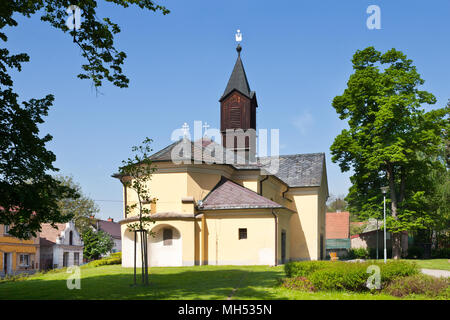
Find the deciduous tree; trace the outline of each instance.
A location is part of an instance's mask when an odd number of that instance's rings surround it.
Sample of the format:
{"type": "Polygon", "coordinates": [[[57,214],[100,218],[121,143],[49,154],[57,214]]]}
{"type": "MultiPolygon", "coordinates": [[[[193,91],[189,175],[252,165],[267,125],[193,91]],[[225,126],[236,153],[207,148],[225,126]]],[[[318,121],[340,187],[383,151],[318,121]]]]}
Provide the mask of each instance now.
{"type": "Polygon", "coordinates": [[[437,166],[436,157],[443,143],[442,130],[444,128],[446,109],[441,109],[424,112],[422,104],[433,104],[437,101],[431,93],[418,89],[424,82],[413,63],[406,55],[395,49],[382,53],[371,47],[355,52],[352,60],[354,72],[350,77],[343,94],[335,97],[332,104],[341,119],[348,121],[349,129],[344,129],[335,139],[331,147],[332,161],[339,163],[341,171],[355,170],[351,178],[352,186],[346,199],[349,203],[350,209],[368,217],[380,217],[383,207],[380,186],[389,186],[388,204],[390,208],[390,215],[387,220],[387,229],[392,232],[393,258],[401,258],[401,232],[422,229],[431,219],[430,213],[422,210],[427,191],[426,186],[418,182],[418,176],[425,174],[437,166]]]}

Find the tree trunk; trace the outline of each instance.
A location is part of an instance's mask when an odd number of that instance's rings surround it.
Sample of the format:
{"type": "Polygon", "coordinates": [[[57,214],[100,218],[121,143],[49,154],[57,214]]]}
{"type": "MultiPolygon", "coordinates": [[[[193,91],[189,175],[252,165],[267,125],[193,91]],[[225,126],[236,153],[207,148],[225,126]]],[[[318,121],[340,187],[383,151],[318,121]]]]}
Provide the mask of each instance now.
{"type": "MultiPolygon", "coordinates": [[[[397,211],[398,205],[396,192],[395,185],[395,180],[393,166],[391,163],[387,163],[387,176],[389,183],[389,190],[391,202],[391,213],[394,220],[398,220],[397,211]]],[[[392,252],[392,259],[401,259],[401,233],[397,232],[396,234],[391,232],[392,252]]]]}

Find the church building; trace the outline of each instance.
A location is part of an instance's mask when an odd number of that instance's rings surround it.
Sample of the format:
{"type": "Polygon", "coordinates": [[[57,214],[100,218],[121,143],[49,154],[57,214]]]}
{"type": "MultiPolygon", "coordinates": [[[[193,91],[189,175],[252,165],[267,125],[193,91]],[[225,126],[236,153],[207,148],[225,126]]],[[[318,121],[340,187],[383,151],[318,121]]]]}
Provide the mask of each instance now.
{"type": "MultiPolygon", "coordinates": [[[[276,265],[295,260],[319,260],[325,258],[325,227],[326,201],[329,195],[324,153],[314,153],[283,155],[277,156],[277,171],[273,173],[263,170],[262,164],[266,158],[255,155],[256,135],[247,135],[241,145],[231,133],[237,129],[244,132],[256,130],[256,110],[258,106],[255,92],[251,91],[240,55],[242,48],[237,45],[238,57],[225,90],[220,99],[220,117],[222,141],[221,145],[204,136],[200,142],[182,138],[150,156],[156,168],[149,185],[154,202],[146,204],[151,212],[150,217],[156,222],[150,226],[153,234],[147,241],[149,266],[239,265],[276,265]],[[225,155],[243,155],[244,163],[235,161],[194,161],[195,154],[210,150],[212,145],[215,151],[219,145],[225,155]],[[174,155],[181,155],[185,161],[174,161],[174,155]]],[[[138,212],[127,212],[126,207],[138,202],[136,192],[123,184],[124,215],[121,221],[122,249],[122,267],[134,267],[134,232],[129,230],[128,225],[138,222],[138,212]]],[[[140,246],[138,242],[137,262],[140,266],[140,246]]],[[[123,182],[126,176],[113,175],[123,182]]]]}

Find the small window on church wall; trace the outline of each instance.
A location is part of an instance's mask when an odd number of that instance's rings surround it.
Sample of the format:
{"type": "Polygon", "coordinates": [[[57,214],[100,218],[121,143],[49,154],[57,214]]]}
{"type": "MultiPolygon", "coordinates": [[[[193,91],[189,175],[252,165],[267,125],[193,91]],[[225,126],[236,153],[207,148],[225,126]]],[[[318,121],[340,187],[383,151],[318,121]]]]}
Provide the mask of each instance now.
{"type": "Polygon", "coordinates": [[[172,245],[173,231],[172,229],[166,228],[164,229],[163,230],[163,245],[166,246],[170,246],[172,245]]]}
{"type": "Polygon", "coordinates": [[[70,231],[69,236],[69,245],[73,245],[73,233],[74,232],[70,231]]]}
{"type": "Polygon", "coordinates": [[[239,228],[239,240],[243,239],[247,239],[247,228],[239,228]]]}

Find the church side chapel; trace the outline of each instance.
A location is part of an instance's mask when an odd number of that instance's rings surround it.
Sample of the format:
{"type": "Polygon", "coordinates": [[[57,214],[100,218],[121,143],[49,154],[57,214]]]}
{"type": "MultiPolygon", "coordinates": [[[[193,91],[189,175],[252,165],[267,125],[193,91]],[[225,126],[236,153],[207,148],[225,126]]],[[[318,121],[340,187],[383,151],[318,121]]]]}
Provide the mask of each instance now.
{"type": "MultiPolygon", "coordinates": [[[[274,175],[261,170],[259,163],[262,159],[255,156],[256,136],[247,138],[243,148],[238,148],[228,136],[230,129],[256,130],[256,110],[258,106],[255,92],[251,91],[241,58],[242,47],[237,45],[238,57],[224,92],[220,99],[220,110],[222,145],[228,154],[243,151],[246,158],[255,157],[257,163],[249,162],[245,164],[229,163],[209,163],[198,161],[184,161],[178,164],[171,160],[174,151],[186,142],[186,138],[171,144],[150,156],[156,169],[149,184],[152,195],[157,201],[148,205],[151,210],[150,216],[156,222],[150,226],[154,236],[148,236],[148,266],[238,265],[276,265],[295,260],[319,260],[325,258],[325,219],[328,188],[324,153],[279,155],[278,170],[274,175]]],[[[126,207],[137,202],[137,194],[131,189],[124,187],[123,194],[125,206],[123,220],[120,221],[122,237],[122,267],[134,267],[134,232],[129,230],[128,225],[138,221],[138,212],[127,212],[126,207]]],[[[214,143],[206,138],[199,144],[187,141],[192,148],[189,159],[194,156],[196,145],[203,149],[214,143]]],[[[141,263],[140,245],[138,241],[137,265],[141,263]]],[[[120,180],[127,177],[113,175],[120,180]]]]}

